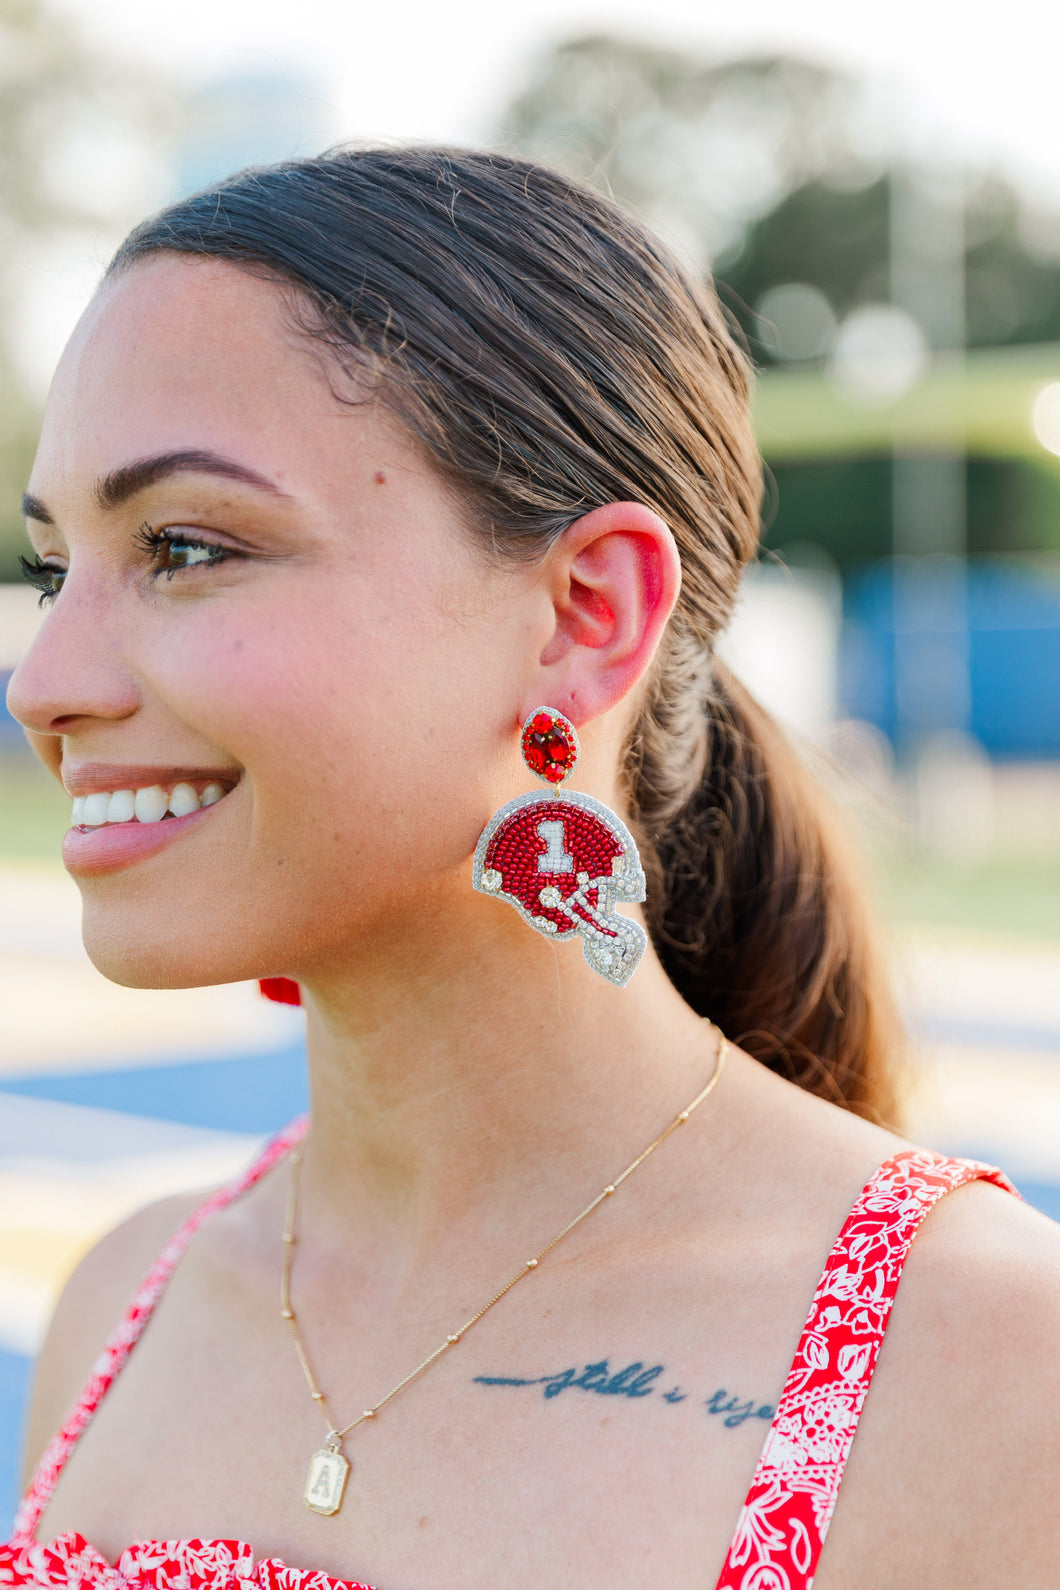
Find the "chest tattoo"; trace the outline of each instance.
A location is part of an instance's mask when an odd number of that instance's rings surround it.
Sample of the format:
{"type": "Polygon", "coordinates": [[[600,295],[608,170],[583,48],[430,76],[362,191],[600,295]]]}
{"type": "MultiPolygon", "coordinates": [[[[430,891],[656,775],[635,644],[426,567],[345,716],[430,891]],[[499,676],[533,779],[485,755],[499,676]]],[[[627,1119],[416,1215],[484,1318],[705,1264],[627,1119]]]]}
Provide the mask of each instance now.
{"type": "Polygon", "coordinates": [[[772,1421],[775,1408],[754,1398],[745,1399],[722,1388],[705,1397],[687,1391],[677,1384],[660,1384],[668,1379],[664,1364],[647,1365],[638,1360],[615,1370],[605,1358],[586,1364],[583,1368],[571,1367],[554,1373],[534,1376],[480,1375],[474,1377],[473,1383],[485,1387],[518,1389],[540,1387],[544,1398],[548,1401],[570,1392],[590,1393],[597,1396],[635,1400],[654,1397],[671,1406],[690,1401],[711,1416],[716,1416],[725,1428],[737,1428],[749,1419],[772,1421]]]}

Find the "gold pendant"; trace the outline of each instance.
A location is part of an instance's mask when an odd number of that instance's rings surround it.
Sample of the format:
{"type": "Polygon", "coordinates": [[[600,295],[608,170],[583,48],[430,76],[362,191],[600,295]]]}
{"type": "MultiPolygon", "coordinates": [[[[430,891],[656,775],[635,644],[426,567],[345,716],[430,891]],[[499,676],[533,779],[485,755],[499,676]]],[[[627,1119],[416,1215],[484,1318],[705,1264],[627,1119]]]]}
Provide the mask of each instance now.
{"type": "Polygon", "coordinates": [[[303,1495],[304,1502],[309,1509],[319,1514],[331,1516],[339,1512],[347,1479],[351,1465],[337,1448],[325,1447],[314,1454],[310,1463],[303,1495]]]}

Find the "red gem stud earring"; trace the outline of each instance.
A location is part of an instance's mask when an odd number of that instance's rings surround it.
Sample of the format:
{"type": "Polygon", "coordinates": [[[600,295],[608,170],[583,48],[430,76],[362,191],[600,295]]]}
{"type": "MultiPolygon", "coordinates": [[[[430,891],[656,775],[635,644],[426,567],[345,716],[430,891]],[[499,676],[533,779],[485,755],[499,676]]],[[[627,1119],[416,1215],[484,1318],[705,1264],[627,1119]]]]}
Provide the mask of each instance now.
{"type": "Polygon", "coordinates": [[[473,867],[473,888],[509,902],[532,928],[559,941],[581,939],[584,957],[592,969],[619,987],[628,982],[647,945],[642,927],[615,911],[617,901],[639,902],[645,899],[645,879],[635,841],[627,828],[610,808],[587,795],[560,788],[576,764],[580,749],[574,725],[558,710],[542,707],[530,715],[522,729],[521,748],[528,770],[555,789],[550,797],[529,793],[507,803],[490,820],[477,845],[473,867]]]}

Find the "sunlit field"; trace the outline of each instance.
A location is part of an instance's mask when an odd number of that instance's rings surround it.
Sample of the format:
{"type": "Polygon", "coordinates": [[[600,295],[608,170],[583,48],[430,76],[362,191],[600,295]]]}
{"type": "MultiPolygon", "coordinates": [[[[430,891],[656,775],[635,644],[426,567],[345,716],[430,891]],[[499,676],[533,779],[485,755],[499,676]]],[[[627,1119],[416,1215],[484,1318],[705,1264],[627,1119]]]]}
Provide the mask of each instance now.
{"type": "Polygon", "coordinates": [[[27,755],[9,752],[0,756],[0,855],[4,860],[51,861],[60,866],[59,847],[70,817],[71,800],[55,779],[27,755]]]}

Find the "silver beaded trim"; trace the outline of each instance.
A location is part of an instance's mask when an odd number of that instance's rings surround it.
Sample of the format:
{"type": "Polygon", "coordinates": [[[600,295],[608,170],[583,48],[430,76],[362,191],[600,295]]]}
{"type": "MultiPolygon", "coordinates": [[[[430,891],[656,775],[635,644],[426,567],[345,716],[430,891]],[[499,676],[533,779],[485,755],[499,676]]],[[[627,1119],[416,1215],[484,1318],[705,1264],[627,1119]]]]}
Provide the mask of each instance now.
{"type": "Polygon", "coordinates": [[[555,900],[543,900],[550,908],[563,910],[573,921],[577,932],[563,937],[580,938],[587,965],[617,987],[629,982],[646,948],[647,938],[639,924],[616,913],[616,901],[642,902],[646,896],[646,880],[634,838],[617,814],[603,803],[581,792],[555,788],[549,797],[533,792],[514,798],[495,813],[481,835],[474,853],[472,887],[511,905],[529,926],[545,936],[559,938],[555,924],[549,918],[532,914],[517,897],[504,890],[502,876],[495,868],[485,866],[486,852],[497,830],[514,814],[528,807],[568,802],[592,814],[608,828],[624,852],[614,860],[610,878],[593,880],[583,873],[578,874],[579,889],[565,901],[557,890],[555,900]],[[586,896],[589,887],[599,889],[598,913],[618,937],[605,933],[568,908],[574,901],[592,910],[586,896]]]}

